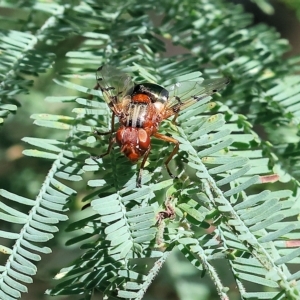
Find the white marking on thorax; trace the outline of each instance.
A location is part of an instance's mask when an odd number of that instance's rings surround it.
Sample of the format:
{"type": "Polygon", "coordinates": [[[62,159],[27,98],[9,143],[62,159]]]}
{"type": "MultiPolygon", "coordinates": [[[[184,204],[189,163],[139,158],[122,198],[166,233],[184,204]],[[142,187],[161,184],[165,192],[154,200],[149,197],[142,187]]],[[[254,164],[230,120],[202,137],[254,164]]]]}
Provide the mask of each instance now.
{"type": "Polygon", "coordinates": [[[131,103],[129,107],[128,114],[126,122],[126,126],[137,127],[142,127],[145,119],[145,116],[147,112],[147,105],[143,104],[135,103],[131,103]]]}

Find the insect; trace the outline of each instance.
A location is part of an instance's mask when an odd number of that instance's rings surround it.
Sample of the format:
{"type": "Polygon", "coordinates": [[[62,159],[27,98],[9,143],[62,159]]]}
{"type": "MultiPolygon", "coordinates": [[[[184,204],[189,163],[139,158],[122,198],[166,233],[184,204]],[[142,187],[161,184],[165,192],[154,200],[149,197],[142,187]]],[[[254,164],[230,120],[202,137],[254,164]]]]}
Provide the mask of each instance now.
{"type": "Polygon", "coordinates": [[[98,68],[97,73],[97,83],[94,89],[101,89],[103,97],[112,111],[112,116],[111,131],[103,134],[111,134],[115,133],[114,126],[115,115],[119,120],[120,126],[114,135],[111,137],[107,151],[99,157],[107,155],[111,150],[115,142],[119,145],[123,154],[132,162],[136,162],[142,157],[141,165],[137,177],[136,186],[141,187],[142,172],[151,149],[151,145],[150,136],[174,144],[174,148],[165,162],[166,169],[171,177],[176,178],[171,172],[168,165],[171,160],[178,151],[179,147],[179,143],[176,139],[162,134],[158,132],[159,125],[164,120],[172,116],[176,119],[180,111],[189,107],[198,101],[212,94],[217,92],[229,83],[228,78],[222,78],[207,80],[201,82],[189,81],[174,84],[165,88],[157,84],[147,83],[135,84],[129,75],[109,66],[105,65],[98,68]]]}

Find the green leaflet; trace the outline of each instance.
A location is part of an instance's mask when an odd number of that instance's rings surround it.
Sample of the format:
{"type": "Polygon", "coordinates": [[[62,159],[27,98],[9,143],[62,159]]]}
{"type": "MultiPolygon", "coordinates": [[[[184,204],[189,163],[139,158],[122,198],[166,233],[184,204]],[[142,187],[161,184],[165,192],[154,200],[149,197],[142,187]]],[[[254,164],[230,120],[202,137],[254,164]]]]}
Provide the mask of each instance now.
{"type": "MultiPolygon", "coordinates": [[[[46,101],[64,103],[67,112],[75,113],[77,117],[66,115],[35,114],[35,124],[58,130],[69,130],[65,140],[60,142],[29,137],[24,140],[39,149],[25,150],[26,154],[55,160],[36,200],[27,199],[2,191],[7,200],[31,206],[30,213],[24,215],[8,205],[3,206],[3,218],[26,225],[27,231],[23,234],[0,231],[1,236],[15,240],[20,252],[11,253],[8,249],[10,266],[5,266],[5,277],[0,283],[0,299],[16,299],[27,289],[18,281],[29,282],[36,269],[31,260],[37,261],[40,257],[32,252],[49,253],[50,249],[41,245],[56,232],[56,223],[67,220],[66,206],[78,189],[93,206],[82,213],[83,218],[70,226],[76,236],[68,244],[80,242],[85,252],[63,274],[67,280],[52,291],[52,294],[81,295],[87,299],[91,298],[94,290],[100,290],[107,297],[133,298],[141,299],[166,258],[166,254],[176,246],[198,270],[206,269],[221,297],[228,298],[228,288],[223,285],[218,273],[210,262],[215,259],[228,258],[241,298],[278,298],[284,294],[290,299],[297,299],[295,283],[290,281],[300,276],[290,271],[288,262],[299,263],[299,253],[287,244],[297,239],[299,228],[296,218],[299,212],[298,183],[290,175],[299,176],[297,132],[299,78],[292,74],[297,66],[280,58],[287,49],[287,42],[278,39],[277,32],[264,25],[250,26],[251,17],[243,12],[241,7],[219,1],[163,1],[155,8],[151,2],[112,2],[107,5],[92,0],[87,2],[60,4],[42,1],[24,3],[18,7],[22,15],[42,13],[43,26],[35,26],[33,19],[29,29],[22,22],[23,31],[2,31],[0,37],[1,55],[1,96],[0,117],[2,121],[19,107],[14,97],[25,92],[30,83],[23,74],[35,75],[48,70],[56,60],[53,54],[48,52],[48,42],[52,46],[75,35],[82,41],[80,45],[71,43],[66,66],[55,80],[66,91],[66,96],[49,96],[46,101]],[[163,164],[173,147],[153,139],[152,150],[143,175],[142,189],[136,189],[135,183],[138,166],[132,165],[121,155],[117,145],[104,159],[95,160],[90,158],[106,152],[109,137],[94,138],[93,131],[109,129],[111,111],[101,99],[102,92],[94,89],[96,68],[106,63],[118,66],[123,70],[131,71],[136,82],[149,81],[167,85],[180,80],[198,81],[200,75],[206,79],[228,75],[232,82],[222,94],[221,103],[205,98],[179,115],[177,127],[166,121],[161,125],[161,132],[178,138],[181,143],[179,152],[169,167],[180,179],[169,179],[163,164]],[[262,191],[263,176],[278,172],[283,183],[284,171],[288,172],[284,179],[291,184],[277,193],[268,182],[271,192],[262,191]],[[272,129],[272,141],[278,141],[281,133],[288,139],[274,147],[261,141],[251,129],[251,123],[272,129]],[[191,53],[171,58],[165,57],[162,36],[191,53]],[[164,17],[156,28],[147,14],[150,8],[164,17]],[[80,181],[84,172],[93,191],[83,192],[80,181]],[[254,292],[248,293],[243,285],[249,282],[255,282],[254,292]],[[260,292],[257,286],[276,287],[275,292],[260,292]],[[93,100],[78,98],[78,92],[94,96],[93,100]],[[283,170],[279,171],[278,159],[284,158],[283,170]],[[79,106],[73,109],[67,106],[70,102],[79,106]],[[245,119],[241,112],[248,114],[250,122],[245,119]],[[266,124],[266,115],[273,124],[266,124]],[[282,128],[282,123],[288,123],[287,128],[282,128]],[[295,136],[288,140],[293,130],[295,136]],[[131,47],[124,47],[125,40],[131,47]],[[210,226],[209,233],[205,231],[210,226]]],[[[271,11],[266,1],[255,1],[266,11],[271,11]]],[[[6,18],[19,27],[18,20],[6,18]]],[[[12,5],[5,0],[4,4],[12,9],[12,5]]]]}

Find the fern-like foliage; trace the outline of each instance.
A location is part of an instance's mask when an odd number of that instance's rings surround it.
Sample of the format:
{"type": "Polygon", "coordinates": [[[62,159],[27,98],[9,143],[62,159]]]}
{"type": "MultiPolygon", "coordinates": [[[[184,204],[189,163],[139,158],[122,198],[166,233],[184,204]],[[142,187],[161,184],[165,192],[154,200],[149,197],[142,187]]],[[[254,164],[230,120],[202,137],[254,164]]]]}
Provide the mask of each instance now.
{"type": "MultiPolygon", "coordinates": [[[[94,190],[86,192],[83,201],[90,202],[89,215],[69,225],[67,231],[73,234],[67,245],[79,244],[84,253],[56,276],[63,280],[48,293],[52,295],[82,295],[82,299],[90,299],[97,290],[107,298],[128,299],[141,299],[170,253],[176,247],[197,268],[210,276],[221,299],[228,299],[229,289],[223,283],[213,263],[216,259],[228,260],[241,299],[300,299],[299,271],[293,272],[292,266],[299,267],[299,222],[296,218],[299,213],[299,184],[297,175],[298,153],[296,147],[293,156],[289,156],[294,140],[285,140],[275,148],[256,134],[248,120],[270,130],[272,124],[298,124],[298,98],[299,80],[290,61],[284,61],[281,57],[288,47],[287,42],[279,39],[275,31],[263,25],[249,27],[252,18],[243,12],[241,7],[219,1],[164,1],[159,3],[130,1],[105,3],[101,1],[91,0],[85,2],[56,4],[41,1],[24,2],[22,9],[31,17],[33,12],[42,11],[50,16],[43,27],[26,38],[56,44],[67,35],[81,42],[67,53],[67,65],[54,80],[59,86],[74,93],[70,96],[48,96],[45,101],[72,104],[73,116],[36,113],[32,116],[36,125],[68,131],[66,140],[23,138],[36,148],[23,151],[27,155],[55,160],[35,201],[1,190],[3,198],[32,207],[28,215],[1,203],[1,218],[5,221],[22,225],[20,233],[0,231],[2,237],[16,240],[12,248],[2,246],[1,251],[9,255],[6,264],[1,267],[0,288],[0,299],[18,299],[27,289],[23,283],[30,283],[36,271],[33,261],[38,261],[41,257],[34,252],[50,253],[50,248],[39,245],[50,239],[57,230],[55,224],[66,219],[66,206],[76,193],[76,184],[71,188],[64,183],[78,182],[84,173],[89,179],[88,186],[94,190]],[[177,126],[167,120],[161,125],[160,132],[174,136],[180,143],[180,149],[171,166],[177,173],[179,179],[171,179],[164,168],[164,162],[172,148],[168,144],[153,139],[151,152],[143,177],[141,188],[136,188],[137,165],[132,165],[120,152],[116,145],[105,158],[92,158],[106,151],[109,139],[106,135],[97,140],[93,131],[106,132],[111,123],[111,111],[103,101],[101,91],[92,88],[95,84],[95,70],[106,62],[132,74],[135,82],[154,82],[164,85],[179,81],[228,76],[233,82],[219,97],[202,99],[190,109],[180,113],[177,126]],[[190,51],[190,53],[168,58],[164,57],[165,48],[161,38],[166,38],[190,51]],[[154,25],[148,13],[150,9],[164,16],[159,26],[154,25]],[[264,184],[278,180],[283,184],[277,188],[264,184]],[[248,288],[253,282],[256,287],[248,288]]],[[[20,87],[28,83],[18,72],[40,73],[51,65],[46,58],[36,60],[38,54],[30,55],[9,30],[3,39],[8,61],[14,50],[30,61],[23,70],[4,64],[2,69],[14,71],[4,79],[4,104],[11,105],[13,92],[23,91],[20,87]]],[[[15,66],[22,64],[16,55],[15,66]]],[[[273,138],[278,139],[276,131],[273,138]]]]}

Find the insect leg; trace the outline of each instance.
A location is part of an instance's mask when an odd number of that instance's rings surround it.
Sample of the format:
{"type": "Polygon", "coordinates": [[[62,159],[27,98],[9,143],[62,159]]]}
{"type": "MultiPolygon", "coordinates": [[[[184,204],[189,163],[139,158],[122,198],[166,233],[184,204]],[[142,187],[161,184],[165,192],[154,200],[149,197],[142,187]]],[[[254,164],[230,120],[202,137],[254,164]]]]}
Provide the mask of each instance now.
{"type": "Polygon", "coordinates": [[[176,125],[177,125],[176,120],[179,114],[180,109],[183,104],[181,100],[178,96],[175,96],[176,100],[177,100],[178,104],[173,106],[171,109],[172,109],[172,114],[174,114],[174,118],[172,119],[172,123],[176,125]]]}
{"type": "Polygon", "coordinates": [[[98,156],[93,156],[90,158],[95,159],[96,159],[96,160],[103,157],[107,155],[111,152],[111,150],[116,142],[116,138],[114,137],[110,139],[109,145],[106,152],[98,156]]]}
{"type": "Polygon", "coordinates": [[[110,140],[108,148],[106,152],[99,156],[101,158],[107,155],[111,152],[111,150],[116,142],[116,138],[114,137],[113,136],[110,140]]]}
{"type": "Polygon", "coordinates": [[[159,133],[155,133],[153,136],[164,141],[174,143],[175,145],[173,150],[165,162],[165,164],[168,174],[173,178],[177,178],[171,172],[168,166],[169,163],[173,157],[177,154],[179,147],[179,141],[171,137],[169,137],[165,135],[159,133]]]}
{"type": "Polygon", "coordinates": [[[99,136],[111,134],[116,130],[114,130],[115,120],[115,114],[113,111],[111,121],[111,130],[107,132],[104,132],[102,133],[97,130],[94,131],[94,134],[97,136],[99,136]]]}
{"type": "MultiPolygon", "coordinates": [[[[107,132],[102,133],[97,131],[96,129],[94,132],[94,134],[98,136],[106,135],[110,134],[112,135],[114,132],[114,120],[115,114],[113,111],[111,121],[111,130],[107,132]]],[[[109,154],[112,148],[116,142],[116,138],[111,136],[108,148],[106,152],[99,156],[94,157],[92,157],[96,159],[101,158],[109,154]]]]}
{"type": "Polygon", "coordinates": [[[179,114],[177,112],[176,114],[175,112],[174,117],[171,122],[172,122],[172,124],[178,125],[176,122],[176,120],[179,114]]]}
{"type": "Polygon", "coordinates": [[[146,162],[150,152],[151,148],[150,144],[149,147],[145,153],[143,157],[143,158],[139,171],[136,183],[136,187],[139,188],[141,187],[142,171],[143,173],[144,166],[146,162]]]}

